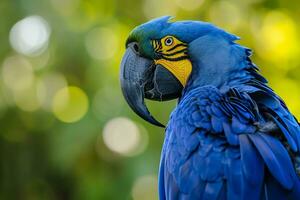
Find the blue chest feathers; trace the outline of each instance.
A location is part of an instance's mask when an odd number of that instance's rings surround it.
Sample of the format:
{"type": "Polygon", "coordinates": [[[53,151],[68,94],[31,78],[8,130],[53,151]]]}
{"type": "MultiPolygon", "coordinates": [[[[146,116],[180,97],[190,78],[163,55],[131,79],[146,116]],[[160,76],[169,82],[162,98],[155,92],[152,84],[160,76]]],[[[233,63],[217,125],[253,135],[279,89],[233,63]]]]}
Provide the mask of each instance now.
{"type": "MultiPolygon", "coordinates": [[[[233,88],[223,92],[212,86],[205,86],[191,90],[185,94],[172,114],[166,132],[166,136],[163,148],[159,179],[160,199],[250,199],[262,199],[265,194],[266,174],[272,175],[269,181],[274,181],[279,188],[291,190],[295,186],[296,174],[293,165],[287,150],[279,138],[275,137],[270,133],[281,130],[279,126],[267,119],[259,109],[257,104],[252,95],[233,88]]],[[[271,192],[275,187],[271,187],[267,192],[271,192]]]]}

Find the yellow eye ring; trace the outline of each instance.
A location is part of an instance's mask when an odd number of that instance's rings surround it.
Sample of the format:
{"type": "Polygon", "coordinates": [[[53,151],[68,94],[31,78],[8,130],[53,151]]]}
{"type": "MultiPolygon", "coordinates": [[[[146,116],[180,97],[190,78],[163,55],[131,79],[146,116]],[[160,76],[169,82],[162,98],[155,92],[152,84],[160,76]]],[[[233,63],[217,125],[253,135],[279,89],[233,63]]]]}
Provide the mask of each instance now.
{"type": "Polygon", "coordinates": [[[167,37],[164,42],[166,46],[171,46],[172,45],[174,41],[172,37],[167,37]]]}

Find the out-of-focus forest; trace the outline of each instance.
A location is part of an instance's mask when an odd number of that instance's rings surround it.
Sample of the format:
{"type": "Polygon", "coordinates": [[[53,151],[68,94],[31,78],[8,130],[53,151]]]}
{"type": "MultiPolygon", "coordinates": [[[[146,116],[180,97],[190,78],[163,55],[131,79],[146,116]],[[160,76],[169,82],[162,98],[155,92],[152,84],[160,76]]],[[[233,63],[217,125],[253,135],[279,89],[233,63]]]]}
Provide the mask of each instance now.
{"type": "MultiPolygon", "coordinates": [[[[240,43],[254,50],[253,60],[261,69],[262,74],[267,77],[272,87],[286,102],[294,114],[300,119],[300,2],[295,0],[127,0],[0,0],[0,199],[44,200],[57,199],[93,200],[106,199],[123,199],[146,200],[157,199],[157,176],[160,152],[164,136],[164,130],[145,123],[131,111],[122,96],[119,84],[119,65],[124,49],[126,38],[133,27],[155,17],[166,15],[176,16],[176,20],[187,19],[209,21],[241,37],[240,43]]],[[[160,103],[147,102],[152,114],[165,123],[176,101],[160,103]]]]}

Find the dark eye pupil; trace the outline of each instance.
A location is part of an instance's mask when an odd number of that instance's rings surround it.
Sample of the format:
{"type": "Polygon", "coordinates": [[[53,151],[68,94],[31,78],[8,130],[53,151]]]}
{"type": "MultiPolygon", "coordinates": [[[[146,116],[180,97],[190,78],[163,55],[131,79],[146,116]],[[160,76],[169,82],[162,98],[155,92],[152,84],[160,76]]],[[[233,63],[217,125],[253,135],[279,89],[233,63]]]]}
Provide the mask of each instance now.
{"type": "Polygon", "coordinates": [[[172,39],[171,38],[167,38],[166,43],[166,45],[171,45],[172,43],[172,39]]]}
{"type": "Polygon", "coordinates": [[[139,52],[139,46],[136,44],[135,43],[133,47],[136,52],[139,52]]]}

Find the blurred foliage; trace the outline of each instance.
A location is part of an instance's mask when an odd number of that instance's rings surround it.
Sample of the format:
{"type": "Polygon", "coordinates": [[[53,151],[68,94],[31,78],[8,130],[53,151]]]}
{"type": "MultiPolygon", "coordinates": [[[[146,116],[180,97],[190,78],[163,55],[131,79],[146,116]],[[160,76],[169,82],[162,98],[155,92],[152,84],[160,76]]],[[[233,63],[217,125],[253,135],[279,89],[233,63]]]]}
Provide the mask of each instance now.
{"type": "MultiPolygon", "coordinates": [[[[113,0],[0,0],[0,7],[0,148],[0,199],[143,199],[157,199],[157,173],[164,130],[150,125],[138,118],[129,108],[121,95],[118,78],[119,65],[124,49],[124,45],[127,35],[133,27],[154,17],[165,15],[174,15],[177,20],[186,19],[209,21],[241,37],[240,43],[254,50],[253,60],[261,69],[263,75],[267,77],[275,91],[285,100],[294,114],[300,118],[300,37],[299,33],[300,3],[295,0],[228,0],[133,0],[129,1],[113,0]]],[[[148,102],[151,112],[163,122],[167,122],[169,114],[177,102],[173,101],[165,103],[148,102]]]]}

